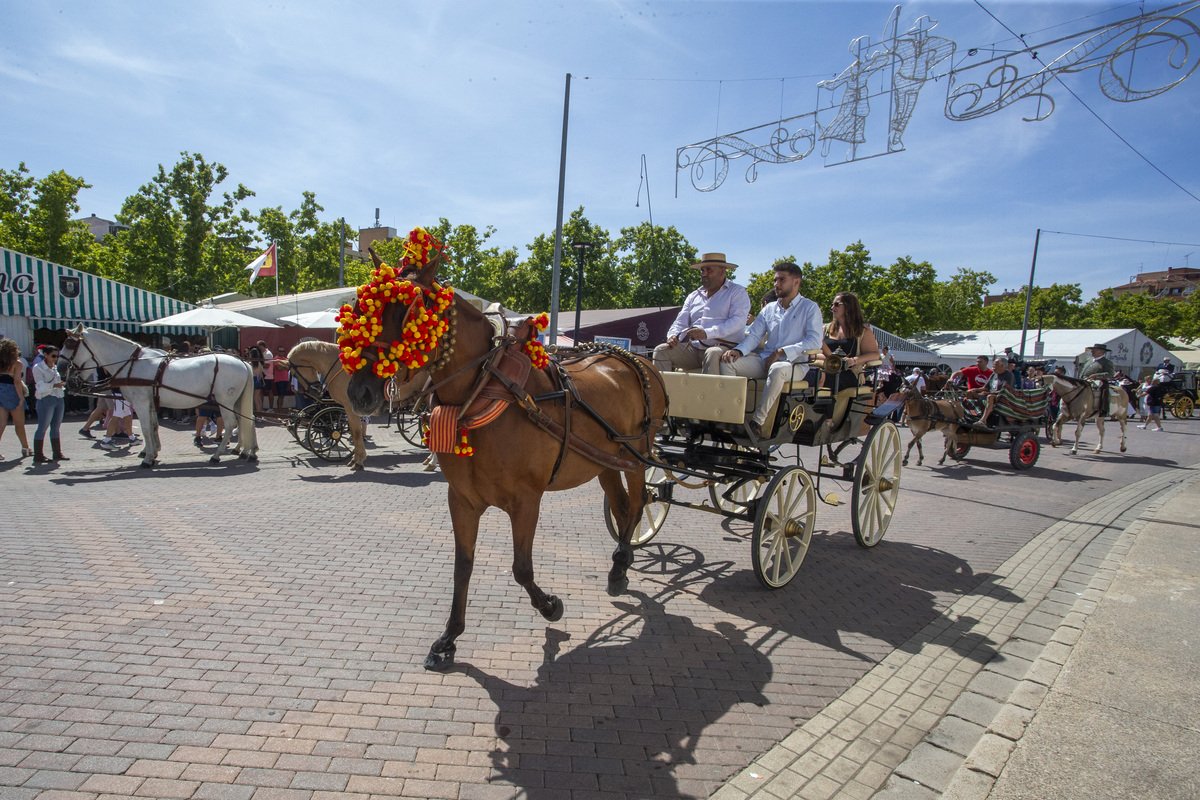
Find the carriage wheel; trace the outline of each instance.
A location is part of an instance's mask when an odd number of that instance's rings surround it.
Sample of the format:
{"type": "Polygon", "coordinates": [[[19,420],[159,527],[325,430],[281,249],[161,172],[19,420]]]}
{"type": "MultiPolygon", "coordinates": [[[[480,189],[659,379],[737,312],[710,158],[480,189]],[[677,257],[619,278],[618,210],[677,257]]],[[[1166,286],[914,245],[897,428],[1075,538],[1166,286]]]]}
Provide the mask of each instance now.
{"type": "Polygon", "coordinates": [[[809,548],[816,518],[816,492],[811,476],[802,467],[790,467],[777,472],[767,486],[758,504],[752,539],[752,550],[755,575],[764,587],[774,589],[785,586],[797,573],[809,548]]]}
{"type": "Polygon", "coordinates": [[[856,465],[851,508],[853,534],[861,547],[873,547],[883,538],[895,508],[898,497],[902,456],[901,440],[897,427],[889,421],[879,424],[869,432],[856,465]]]}
{"type": "Polygon", "coordinates": [[[1178,419],[1187,419],[1192,415],[1195,405],[1194,401],[1189,397],[1185,395],[1179,395],[1171,406],[1171,414],[1178,419]]]}
{"type": "MultiPolygon", "coordinates": [[[[655,500],[653,496],[643,509],[642,515],[633,532],[630,543],[635,548],[647,544],[661,530],[670,508],[670,503],[655,500]]],[[[607,527],[614,541],[619,541],[619,532],[606,494],[603,503],[603,512],[607,527]]],[[[649,467],[646,472],[645,480],[647,484],[660,483],[667,478],[667,473],[656,467],[649,467]]]]}
{"type": "Polygon", "coordinates": [[[736,483],[728,482],[709,483],[709,495],[714,506],[723,512],[729,514],[741,514],[747,511],[750,503],[758,494],[765,482],[763,478],[755,478],[736,483]],[[724,495],[733,486],[730,496],[733,500],[727,500],[724,495]]]}
{"type": "Polygon", "coordinates": [[[307,439],[307,448],[325,461],[344,461],[352,454],[353,446],[347,415],[341,406],[329,406],[320,410],[313,416],[308,428],[307,439]]]}
{"type": "Polygon", "coordinates": [[[1027,470],[1034,466],[1040,454],[1041,447],[1036,435],[1030,432],[1023,432],[1016,436],[1010,447],[1009,457],[1011,466],[1018,470],[1027,470]]]}
{"type": "Polygon", "coordinates": [[[965,444],[957,444],[954,450],[951,454],[951,457],[955,459],[955,461],[962,461],[971,450],[971,445],[965,444]]]}
{"type": "Polygon", "coordinates": [[[423,440],[426,431],[421,423],[421,417],[426,410],[426,404],[424,399],[418,399],[410,404],[406,404],[397,411],[397,429],[406,442],[415,447],[424,447],[423,440]]]}
{"type": "Polygon", "coordinates": [[[316,408],[315,404],[295,412],[289,423],[288,428],[298,444],[307,448],[307,441],[308,429],[313,417],[313,412],[316,408]]]}

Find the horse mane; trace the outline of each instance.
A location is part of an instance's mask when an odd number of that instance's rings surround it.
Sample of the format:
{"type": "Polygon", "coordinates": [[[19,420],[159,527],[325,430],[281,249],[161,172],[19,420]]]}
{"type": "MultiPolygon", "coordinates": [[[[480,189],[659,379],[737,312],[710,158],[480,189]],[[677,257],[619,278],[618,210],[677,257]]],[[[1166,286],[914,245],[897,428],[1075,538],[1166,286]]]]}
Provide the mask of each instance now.
{"type": "Polygon", "coordinates": [[[286,359],[289,363],[293,362],[298,357],[305,359],[315,356],[326,355],[337,353],[338,349],[336,344],[320,341],[308,341],[301,342],[291,348],[286,359]]]}
{"type": "Polygon", "coordinates": [[[99,328],[88,328],[84,331],[90,334],[98,334],[106,338],[118,340],[129,345],[134,348],[139,348],[151,355],[166,355],[166,351],[160,349],[142,345],[137,342],[120,335],[114,332],[99,328]]]}

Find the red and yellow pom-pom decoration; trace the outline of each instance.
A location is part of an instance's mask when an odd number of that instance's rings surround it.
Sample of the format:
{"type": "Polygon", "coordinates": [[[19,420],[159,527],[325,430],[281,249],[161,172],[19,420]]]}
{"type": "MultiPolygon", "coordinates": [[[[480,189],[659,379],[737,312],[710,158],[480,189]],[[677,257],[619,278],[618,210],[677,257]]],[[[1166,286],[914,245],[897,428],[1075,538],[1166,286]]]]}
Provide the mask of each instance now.
{"type": "Polygon", "coordinates": [[[425,366],[442,338],[449,330],[450,321],[441,315],[453,304],[454,288],[435,284],[432,289],[426,289],[407,280],[398,279],[403,268],[426,266],[443,245],[421,228],[415,228],[407,237],[399,270],[384,264],[371,273],[371,280],[357,288],[357,313],[351,304],[342,306],[337,317],[340,359],[345,371],[352,374],[368,364],[362,352],[374,344],[383,329],[383,313],[389,304],[398,302],[411,307],[399,339],[387,345],[377,345],[376,358],[371,370],[381,378],[390,378],[403,366],[411,370],[425,366]]]}
{"type": "MultiPolygon", "coordinates": [[[[536,337],[524,342],[523,349],[529,355],[533,367],[542,370],[549,366],[549,357],[540,341],[536,337]]],[[[549,316],[546,312],[528,320],[532,328],[539,332],[546,330],[549,325],[549,316]]]]}
{"type": "Polygon", "coordinates": [[[460,443],[454,447],[453,453],[461,457],[469,457],[474,455],[474,448],[468,442],[468,433],[466,428],[459,428],[460,443]]]}

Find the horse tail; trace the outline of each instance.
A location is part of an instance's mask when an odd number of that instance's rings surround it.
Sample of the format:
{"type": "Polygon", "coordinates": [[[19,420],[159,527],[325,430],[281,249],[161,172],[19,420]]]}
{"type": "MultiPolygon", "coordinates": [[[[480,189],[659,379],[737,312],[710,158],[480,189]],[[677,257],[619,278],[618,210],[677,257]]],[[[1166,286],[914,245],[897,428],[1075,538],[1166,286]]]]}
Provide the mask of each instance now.
{"type": "Polygon", "coordinates": [[[254,456],[258,449],[254,413],[254,393],[253,372],[247,364],[245,374],[245,382],[238,401],[238,422],[239,436],[238,443],[240,452],[247,457],[254,456]]]}

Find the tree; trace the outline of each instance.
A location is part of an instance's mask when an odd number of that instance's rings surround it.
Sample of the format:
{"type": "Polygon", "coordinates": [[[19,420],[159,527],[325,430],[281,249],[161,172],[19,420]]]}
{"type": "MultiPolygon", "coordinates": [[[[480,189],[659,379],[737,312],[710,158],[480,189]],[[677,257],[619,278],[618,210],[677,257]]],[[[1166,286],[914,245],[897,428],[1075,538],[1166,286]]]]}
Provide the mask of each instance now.
{"type": "Polygon", "coordinates": [[[77,198],[79,190],[91,187],[83,178],[71,176],[62,170],[55,171],[40,180],[32,177],[22,161],[15,171],[0,170],[0,245],[40,258],[69,266],[76,266],[78,261],[85,259],[96,243],[87,226],[70,218],[80,210],[77,198]]]}
{"type": "Polygon", "coordinates": [[[988,288],[997,281],[991,273],[959,267],[954,275],[947,281],[940,281],[935,285],[930,308],[925,316],[926,330],[971,330],[976,328],[978,316],[983,307],[983,301],[988,288]]]}
{"type": "Polygon", "coordinates": [[[646,222],[630,227],[622,228],[614,246],[617,255],[617,266],[623,284],[627,287],[626,308],[667,307],[681,305],[697,285],[698,273],[690,268],[697,260],[697,251],[674,226],[663,228],[646,222]]]}
{"type": "MultiPolygon", "coordinates": [[[[1083,313],[1081,302],[1081,290],[1078,284],[1056,284],[1046,288],[1034,288],[1030,304],[1029,326],[1034,329],[1041,321],[1046,328],[1077,328],[1083,313]]],[[[1024,290],[1017,296],[1010,297],[981,309],[976,316],[978,328],[990,330],[1012,330],[1022,328],[1025,322],[1026,295],[1024,290]]]]}
{"type": "Polygon", "coordinates": [[[1183,304],[1168,300],[1160,300],[1145,294],[1126,294],[1116,299],[1111,289],[1106,289],[1084,307],[1084,323],[1087,327],[1102,328],[1134,328],[1163,343],[1169,337],[1179,335],[1186,326],[1185,313],[1193,310],[1194,306],[1183,304]]]}
{"type": "Polygon", "coordinates": [[[202,155],[183,151],[179,162],[168,173],[160,163],[156,176],[125,201],[117,220],[131,227],[116,239],[125,253],[124,263],[125,280],[139,287],[192,302],[204,297],[226,291],[237,282],[237,270],[244,266],[245,248],[249,243],[248,216],[239,212],[237,205],[254,194],[240,183],[232,192],[225,192],[215,205],[209,201],[217,186],[228,177],[228,170],[219,163],[209,164],[202,155]],[[210,241],[220,231],[225,244],[210,241]]]}

